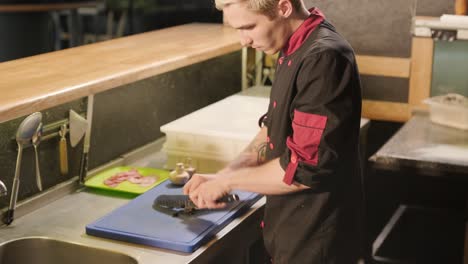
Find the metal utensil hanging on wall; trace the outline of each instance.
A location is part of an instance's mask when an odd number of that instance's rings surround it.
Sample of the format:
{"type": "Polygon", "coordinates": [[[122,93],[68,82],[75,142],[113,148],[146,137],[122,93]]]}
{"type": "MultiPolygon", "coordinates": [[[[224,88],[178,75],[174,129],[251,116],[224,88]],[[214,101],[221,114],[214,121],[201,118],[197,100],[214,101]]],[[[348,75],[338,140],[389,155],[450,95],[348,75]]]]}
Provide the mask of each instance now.
{"type": "Polygon", "coordinates": [[[59,151],[60,168],[60,172],[63,176],[68,174],[68,153],[66,137],[67,131],[67,126],[68,125],[64,124],[60,127],[59,136],[60,134],[59,151]]]}
{"type": "Polygon", "coordinates": [[[10,199],[10,203],[4,219],[4,223],[8,225],[12,223],[14,219],[14,213],[16,206],[18,195],[20,180],[20,172],[22,157],[23,148],[28,145],[31,145],[33,136],[36,132],[42,121],[42,115],[39,111],[30,115],[23,120],[20,124],[17,131],[16,136],[16,140],[18,147],[18,152],[15,172],[10,199]]]}
{"type": "Polygon", "coordinates": [[[42,122],[40,122],[36,130],[31,139],[35,154],[35,163],[36,179],[36,183],[39,190],[40,191],[42,191],[42,180],[40,172],[39,158],[38,151],[38,147],[41,141],[42,133],[42,127],[43,129],[42,122]]]}

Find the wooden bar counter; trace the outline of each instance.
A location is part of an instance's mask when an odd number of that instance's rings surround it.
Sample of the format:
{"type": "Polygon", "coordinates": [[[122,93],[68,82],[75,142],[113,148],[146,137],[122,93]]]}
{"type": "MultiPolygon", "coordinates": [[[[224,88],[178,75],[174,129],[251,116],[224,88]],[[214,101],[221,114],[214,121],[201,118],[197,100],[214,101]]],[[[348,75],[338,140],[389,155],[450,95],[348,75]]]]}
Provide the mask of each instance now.
{"type": "Polygon", "coordinates": [[[0,123],[37,111],[43,110],[93,94],[117,87],[192,64],[236,51],[241,49],[236,31],[220,24],[208,24],[194,23],[112,40],[5,62],[0,64],[0,123]]]}

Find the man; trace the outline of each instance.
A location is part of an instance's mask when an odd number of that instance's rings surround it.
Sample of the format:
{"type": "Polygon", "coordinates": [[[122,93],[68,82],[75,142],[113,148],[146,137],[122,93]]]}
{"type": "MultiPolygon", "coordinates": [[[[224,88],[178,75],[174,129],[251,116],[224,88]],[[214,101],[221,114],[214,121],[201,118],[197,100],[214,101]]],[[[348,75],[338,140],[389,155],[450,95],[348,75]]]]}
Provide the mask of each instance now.
{"type": "Polygon", "coordinates": [[[225,20],[240,33],[241,44],[271,54],[280,52],[275,79],[272,87],[268,112],[262,118],[263,127],[247,149],[224,169],[213,175],[195,175],[183,189],[200,208],[221,208],[226,205],[215,201],[235,189],[260,193],[267,196],[264,219],[264,242],[274,264],[312,263],[316,264],[355,263],[360,250],[361,240],[359,215],[361,203],[359,155],[358,149],[361,102],[360,81],[353,51],[349,44],[340,36],[317,8],[307,10],[302,0],[216,0],[217,8],[224,11],[225,20]]]}

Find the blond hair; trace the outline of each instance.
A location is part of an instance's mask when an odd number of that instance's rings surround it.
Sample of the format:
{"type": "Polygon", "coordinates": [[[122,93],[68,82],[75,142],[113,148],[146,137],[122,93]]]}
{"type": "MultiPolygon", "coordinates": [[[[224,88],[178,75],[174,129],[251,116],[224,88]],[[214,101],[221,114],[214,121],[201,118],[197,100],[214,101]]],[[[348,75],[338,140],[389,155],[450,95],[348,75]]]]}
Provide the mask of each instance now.
{"type": "MultiPolygon", "coordinates": [[[[215,5],[218,10],[222,10],[223,9],[225,5],[235,3],[244,2],[248,2],[248,8],[259,13],[270,14],[274,13],[274,9],[277,5],[279,1],[280,0],[215,0],[215,5]]],[[[289,0],[292,4],[294,9],[297,10],[301,9],[302,4],[302,0],[289,0]]]]}

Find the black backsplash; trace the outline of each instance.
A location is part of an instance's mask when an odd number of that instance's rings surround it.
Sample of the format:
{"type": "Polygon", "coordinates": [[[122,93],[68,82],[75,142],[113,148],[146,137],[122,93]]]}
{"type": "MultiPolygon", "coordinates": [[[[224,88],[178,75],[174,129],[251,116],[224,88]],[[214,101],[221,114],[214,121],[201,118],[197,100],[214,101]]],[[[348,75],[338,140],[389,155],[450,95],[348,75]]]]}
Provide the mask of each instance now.
{"type": "Polygon", "coordinates": [[[161,75],[156,76],[99,94],[95,98],[95,112],[92,131],[90,155],[90,167],[92,168],[116,158],[122,154],[164,136],[160,131],[160,126],[205,106],[240,91],[241,85],[241,56],[238,52],[203,62],[161,75]]]}
{"type": "MultiPolygon", "coordinates": [[[[59,136],[45,141],[42,141],[38,147],[40,167],[43,187],[45,189],[49,188],[78,174],[79,166],[79,160],[81,156],[82,148],[82,143],[73,148],[71,147],[68,140],[69,175],[65,176],[60,175],[59,162],[59,136]]],[[[25,117],[22,117],[0,124],[0,179],[4,182],[8,189],[9,195],[0,199],[0,209],[8,205],[15,170],[17,154],[17,145],[14,139],[18,127],[25,117]]],[[[20,189],[18,199],[19,200],[29,197],[39,192],[36,185],[35,174],[34,151],[33,147],[24,148],[20,172],[20,189]]],[[[69,113],[69,109],[72,109],[78,113],[84,113],[86,110],[86,100],[80,99],[42,112],[43,116],[42,122],[45,125],[67,118],[69,113]]]]}
{"type": "MultiPolygon", "coordinates": [[[[90,152],[89,157],[89,169],[95,168],[132,150],[164,136],[158,128],[164,124],[239,91],[241,87],[241,56],[239,51],[175,70],[97,94],[94,101],[94,110],[90,152]]],[[[68,141],[69,172],[67,176],[60,175],[59,164],[59,137],[42,142],[39,146],[40,164],[44,190],[78,175],[83,141],[72,149],[68,141]]],[[[22,117],[0,124],[0,178],[6,185],[10,193],[16,164],[17,148],[14,138],[18,126],[25,117],[22,117]]],[[[33,147],[24,150],[21,171],[20,184],[18,200],[33,196],[39,192],[36,186],[33,147]]],[[[78,113],[85,113],[87,105],[86,97],[75,101],[42,111],[44,125],[49,124],[68,117],[69,109],[73,109],[78,113]]],[[[0,198],[0,208],[8,207],[9,196],[0,198]]]]}

